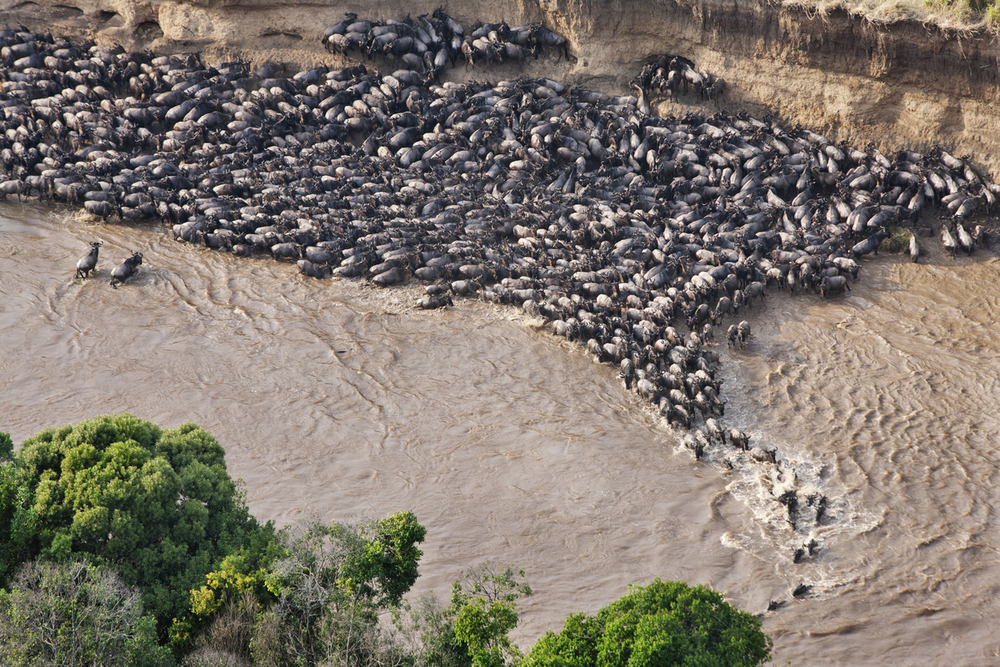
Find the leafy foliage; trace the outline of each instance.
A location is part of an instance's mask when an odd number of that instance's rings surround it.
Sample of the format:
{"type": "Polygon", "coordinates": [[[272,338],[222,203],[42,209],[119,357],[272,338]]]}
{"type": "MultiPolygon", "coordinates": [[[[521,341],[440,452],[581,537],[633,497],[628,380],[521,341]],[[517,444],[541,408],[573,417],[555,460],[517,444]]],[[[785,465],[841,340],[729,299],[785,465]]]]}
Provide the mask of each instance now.
{"type": "Polygon", "coordinates": [[[126,586],[113,571],[78,561],[59,563],[33,561],[23,566],[15,576],[11,592],[0,595],[0,661],[12,667],[31,665],[125,667],[165,667],[174,663],[171,653],[156,643],[155,619],[143,615],[138,589],[126,586]]]}
{"type": "Polygon", "coordinates": [[[581,614],[570,616],[561,634],[547,633],[534,647],[522,667],[655,667],[675,664],[680,667],[754,667],[770,659],[771,640],[761,629],[760,620],[727,604],[721,594],[703,586],[691,587],[681,582],[663,582],[657,579],[649,585],[631,587],[629,593],[591,617],[581,614]]]}
{"type": "Polygon", "coordinates": [[[517,599],[531,594],[530,586],[517,580],[525,578],[524,570],[514,571],[510,568],[494,568],[488,562],[482,567],[465,573],[465,582],[454,582],[450,606],[442,609],[432,596],[425,596],[411,612],[422,635],[423,651],[419,657],[421,664],[449,667],[500,667],[520,661],[521,653],[508,637],[508,632],[516,627],[519,619],[516,609],[517,599]]]}
{"type": "Polygon", "coordinates": [[[25,441],[16,453],[7,434],[0,434],[0,582],[7,590],[0,591],[0,661],[13,665],[42,664],[168,666],[174,657],[156,642],[169,635],[172,648],[190,666],[211,665],[389,667],[649,667],[754,667],[769,659],[771,643],[756,618],[732,608],[715,590],[656,579],[652,584],[631,587],[627,595],[593,615],[570,615],[560,633],[546,633],[524,660],[508,635],[518,624],[517,600],[532,593],[522,571],[484,566],[454,584],[449,607],[427,596],[407,616],[399,612],[403,599],[417,579],[425,529],[409,511],[362,524],[310,524],[276,534],[270,523],[262,526],[251,516],[226,470],[223,450],[212,436],[192,423],[167,431],[126,413],[43,431],[25,441]],[[386,612],[393,613],[395,628],[385,622],[386,612]]]}
{"type": "MultiPolygon", "coordinates": [[[[418,523],[412,512],[401,512],[357,528],[357,535],[362,541],[362,548],[348,553],[342,568],[341,585],[371,606],[381,608],[398,606],[403,598],[418,578],[417,564],[422,553],[415,545],[424,541],[426,529],[418,523]]],[[[333,524],[332,534],[347,542],[353,541],[352,527],[333,524]]]]}
{"type": "Polygon", "coordinates": [[[0,431],[0,461],[8,461],[13,459],[13,442],[9,434],[0,431]]]}
{"type": "Polygon", "coordinates": [[[416,600],[415,605],[406,605],[406,614],[397,614],[395,620],[397,626],[410,630],[419,635],[421,647],[416,662],[421,667],[429,666],[438,667],[470,667],[471,661],[467,647],[456,638],[454,629],[455,611],[451,606],[445,606],[431,591],[416,600]]]}
{"type": "Polygon", "coordinates": [[[226,470],[223,449],[210,434],[192,423],[167,431],[129,414],[98,417],[73,426],[47,429],[25,440],[11,463],[0,464],[0,564],[4,578],[21,562],[40,556],[62,561],[74,554],[84,555],[94,563],[111,565],[127,585],[140,587],[144,609],[156,617],[161,633],[188,605],[189,591],[198,587],[227,554],[273,533],[269,525],[262,528],[248,512],[226,470]]]}
{"type": "Polygon", "coordinates": [[[296,531],[287,531],[281,536],[286,555],[271,564],[265,584],[276,601],[260,620],[254,640],[254,655],[261,662],[265,656],[283,656],[278,661],[312,666],[329,661],[352,665],[375,665],[405,662],[404,651],[395,645],[390,630],[379,623],[378,613],[397,605],[416,580],[418,562],[422,552],[415,546],[424,540],[425,531],[411,512],[402,512],[371,523],[356,525],[334,523],[330,526],[314,523],[296,531]]]}
{"type": "Polygon", "coordinates": [[[174,619],[169,631],[172,644],[177,647],[189,648],[208,630],[212,636],[211,642],[245,658],[249,659],[249,641],[257,614],[275,600],[265,584],[271,563],[286,553],[278,540],[271,532],[259,531],[250,535],[249,543],[224,557],[219,567],[206,575],[204,586],[190,591],[190,607],[174,619]],[[221,635],[236,635],[242,639],[219,640],[221,635]]]}
{"type": "Polygon", "coordinates": [[[603,624],[595,617],[582,613],[577,613],[568,617],[561,632],[557,633],[548,632],[538,640],[526,660],[522,663],[522,667],[569,667],[583,665],[591,666],[597,664],[598,645],[603,633],[603,624]]]}

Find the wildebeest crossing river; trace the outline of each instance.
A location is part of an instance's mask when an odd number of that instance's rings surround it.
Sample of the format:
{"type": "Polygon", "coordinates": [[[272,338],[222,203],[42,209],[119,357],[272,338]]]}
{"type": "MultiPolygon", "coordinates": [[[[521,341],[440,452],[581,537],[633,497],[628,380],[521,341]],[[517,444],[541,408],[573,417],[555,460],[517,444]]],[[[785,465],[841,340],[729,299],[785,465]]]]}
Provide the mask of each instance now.
{"type": "Polygon", "coordinates": [[[998,580],[997,465],[1000,290],[997,259],[935,257],[925,266],[889,259],[867,262],[850,295],[832,301],[776,294],[750,319],[756,336],[744,351],[723,351],[722,372],[731,421],[784,453],[800,470],[800,485],[817,485],[830,499],[829,521],[817,535],[824,546],[813,559],[793,564],[791,546],[800,542],[762,477],[694,461],[673,431],[622,386],[616,372],[509,310],[462,299],[449,311],[414,310],[412,290],[380,291],[354,282],[317,282],[271,260],[246,260],[174,242],[160,225],[97,225],[79,221],[67,211],[7,203],[0,207],[0,381],[3,387],[3,427],[18,441],[50,424],[77,422],[98,413],[130,411],[169,427],[192,420],[212,431],[226,447],[231,473],[245,480],[253,512],[284,524],[312,514],[335,519],[412,508],[429,529],[419,586],[443,594],[465,566],[488,559],[526,567],[536,594],[527,599],[518,638],[525,647],[576,610],[595,610],[619,596],[629,583],[660,577],[711,584],[744,609],[765,614],[764,628],[774,636],[776,664],[938,664],[947,658],[965,665],[993,665],[998,644],[989,623],[1000,611],[994,591],[998,580]],[[115,292],[106,283],[114,264],[138,247],[151,258],[131,284],[115,292]],[[96,279],[74,280],[72,260],[96,238],[105,241],[96,279]],[[800,582],[814,587],[802,600],[789,595],[800,582]],[[777,611],[765,612],[769,600],[786,600],[777,611]]]}
{"type": "MultiPolygon", "coordinates": [[[[766,610],[782,657],[860,655],[842,636],[859,634],[858,623],[904,625],[911,606],[891,596],[993,571],[969,566],[988,531],[989,469],[966,460],[966,448],[986,447],[997,429],[937,411],[941,384],[976,405],[964,382],[992,389],[976,356],[994,349],[958,350],[958,377],[912,361],[908,347],[936,326],[943,335],[964,321],[936,322],[970,294],[960,286],[985,265],[967,263],[923,294],[921,276],[941,269],[881,264],[846,296],[847,280],[894,226],[937,202],[969,252],[978,240],[961,226],[996,200],[996,188],[948,153],[884,155],[831,144],[820,136],[742,117],[655,119],[641,112],[652,90],[640,76],[638,99],[567,90],[550,80],[436,86],[405,69],[383,77],[358,68],[278,79],[234,63],[212,69],[194,59],[152,58],[6,32],[2,193],[78,202],[94,217],[170,221],[170,237],[232,252],[191,251],[151,226],[96,227],[38,208],[6,207],[5,348],[14,437],[21,438],[59,416],[125,409],[162,423],[195,419],[223,439],[262,514],[289,521],[306,510],[337,516],[362,509],[411,508],[447,536],[422,585],[444,589],[455,568],[484,557],[519,560],[552,597],[532,600],[522,631],[528,638],[570,613],[619,596],[626,583],[656,576],[708,582],[751,610],[766,610]],[[520,307],[516,312],[460,301],[456,312],[417,315],[411,289],[375,294],[363,286],[311,281],[280,264],[231,258],[265,254],[296,261],[305,276],[367,276],[377,285],[439,280],[438,290],[520,307]],[[928,483],[957,480],[970,481],[948,501],[946,533],[891,519],[927,504],[931,516],[942,493],[921,495],[928,483]],[[92,237],[104,242],[95,279],[64,279],[92,237]],[[898,305],[877,321],[894,280],[928,303],[922,312],[898,305]],[[121,298],[106,290],[107,263],[137,257],[121,298]],[[745,310],[764,296],[766,283],[808,290],[798,299],[772,294],[767,309],[745,310]],[[857,613],[871,599],[899,605],[903,615],[857,613]],[[712,341],[710,325],[731,324],[732,352],[712,341]],[[932,449],[906,438],[950,433],[969,431],[932,449]],[[680,439],[659,420],[705,428],[680,439]],[[882,556],[861,566],[846,556],[859,547],[882,556]],[[525,318],[576,343],[524,329],[525,318]],[[584,351],[618,367],[595,372],[584,351]],[[618,373],[645,401],[620,391],[618,373]],[[855,613],[849,622],[830,616],[832,607],[855,613]],[[819,633],[833,640],[799,639],[794,633],[819,633]],[[810,288],[838,300],[822,306],[810,288]],[[925,478],[901,476],[901,461],[925,478]],[[899,549],[920,553],[895,563],[899,549]],[[895,567],[895,587],[881,587],[895,567]]],[[[953,615],[923,598],[911,609],[953,633],[984,600],[970,595],[953,615]]],[[[976,640],[948,652],[979,656],[994,649],[976,640]]]]}

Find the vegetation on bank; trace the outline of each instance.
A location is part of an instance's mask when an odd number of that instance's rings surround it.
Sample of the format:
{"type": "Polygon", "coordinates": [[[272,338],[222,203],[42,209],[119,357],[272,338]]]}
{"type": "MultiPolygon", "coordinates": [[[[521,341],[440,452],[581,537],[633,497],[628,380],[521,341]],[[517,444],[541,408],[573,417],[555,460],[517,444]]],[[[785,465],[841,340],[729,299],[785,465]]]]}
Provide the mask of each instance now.
{"type": "Polygon", "coordinates": [[[913,232],[909,229],[898,226],[889,227],[889,233],[880,246],[880,250],[892,254],[898,254],[907,252],[910,238],[913,232]]]}
{"type": "Polygon", "coordinates": [[[885,24],[901,21],[912,20],[947,30],[968,33],[979,30],[988,30],[995,33],[1000,32],[1000,7],[995,0],[783,0],[782,4],[792,7],[798,7],[823,15],[836,10],[843,10],[872,22],[885,24]]]}
{"type": "Polygon", "coordinates": [[[525,657],[508,636],[518,623],[517,600],[532,593],[523,571],[484,566],[455,583],[447,607],[431,594],[409,604],[404,598],[417,579],[425,530],[409,511],[361,524],[313,523],[279,531],[254,519],[226,470],[222,448],[211,435],[192,423],[169,431],[125,413],[43,431],[24,441],[16,453],[8,435],[0,433],[0,663],[14,667],[40,665],[171,667],[301,666],[402,667],[638,667],[658,665],[760,665],[770,657],[771,640],[762,632],[759,620],[730,606],[715,590],[659,580],[632,588],[627,595],[593,615],[573,614],[559,633],[547,633],[525,657]]]}

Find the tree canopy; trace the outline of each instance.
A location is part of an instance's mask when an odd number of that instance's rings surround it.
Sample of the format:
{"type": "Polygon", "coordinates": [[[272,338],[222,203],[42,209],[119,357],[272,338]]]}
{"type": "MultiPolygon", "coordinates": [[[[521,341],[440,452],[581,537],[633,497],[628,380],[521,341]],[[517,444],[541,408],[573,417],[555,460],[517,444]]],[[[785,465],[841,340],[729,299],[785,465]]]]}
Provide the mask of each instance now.
{"type": "Polygon", "coordinates": [[[537,642],[521,667],[755,667],[770,659],[771,639],[763,633],[758,619],[729,605],[720,593],[703,586],[691,587],[681,582],[664,582],[658,579],[648,585],[630,587],[629,593],[592,616],[577,614],[569,617],[561,633],[549,632],[537,642]]]}
{"type": "Polygon", "coordinates": [[[429,594],[407,613],[404,598],[417,579],[425,528],[407,511],[364,523],[307,523],[275,532],[271,524],[260,525],[250,514],[226,468],[223,449],[210,434],[192,423],[166,430],[126,413],[40,431],[15,450],[9,436],[0,432],[0,658],[6,664],[128,665],[168,667],[179,657],[185,667],[214,665],[409,667],[757,667],[770,657],[771,642],[757,619],[728,605],[720,593],[704,587],[661,581],[630,587],[628,594],[594,614],[570,615],[560,633],[547,632],[524,659],[508,634],[518,624],[517,600],[532,593],[521,570],[482,566],[454,584],[449,607],[429,594]]]}
{"type": "Polygon", "coordinates": [[[500,667],[517,663],[523,656],[507,634],[518,625],[517,601],[522,597],[532,595],[531,587],[522,581],[526,575],[523,570],[515,571],[508,567],[496,567],[487,562],[481,566],[467,571],[463,581],[454,581],[450,606],[444,607],[431,593],[422,597],[415,608],[411,608],[410,615],[420,633],[422,648],[416,664],[438,667],[500,667]]]}
{"type": "Polygon", "coordinates": [[[22,566],[14,577],[10,592],[0,592],[0,662],[11,667],[27,667],[35,665],[78,667],[166,667],[173,664],[173,657],[167,649],[158,645],[155,618],[143,615],[139,589],[125,585],[113,570],[71,560],[60,563],[33,561],[22,566]]]}
{"type": "Polygon", "coordinates": [[[112,567],[126,584],[141,589],[143,608],[158,619],[161,635],[171,620],[188,606],[189,592],[204,584],[206,574],[216,568],[225,556],[252,542],[259,533],[274,533],[270,526],[262,526],[250,515],[226,469],[223,447],[208,433],[191,422],[169,431],[129,414],[96,417],[73,426],[46,429],[25,440],[18,451],[0,466],[0,576],[5,583],[18,565],[40,556],[59,562],[75,554],[112,567]]]}
{"type": "Polygon", "coordinates": [[[426,531],[411,512],[400,512],[375,521],[357,524],[333,523],[328,525],[316,522],[282,532],[279,539],[285,553],[270,564],[263,583],[275,599],[267,613],[261,616],[255,630],[255,647],[258,654],[280,655],[290,664],[312,665],[332,663],[359,666],[383,664],[389,655],[399,657],[402,651],[387,638],[379,620],[379,613],[397,607],[418,578],[418,563],[422,553],[416,546],[424,540],[426,531]]]}

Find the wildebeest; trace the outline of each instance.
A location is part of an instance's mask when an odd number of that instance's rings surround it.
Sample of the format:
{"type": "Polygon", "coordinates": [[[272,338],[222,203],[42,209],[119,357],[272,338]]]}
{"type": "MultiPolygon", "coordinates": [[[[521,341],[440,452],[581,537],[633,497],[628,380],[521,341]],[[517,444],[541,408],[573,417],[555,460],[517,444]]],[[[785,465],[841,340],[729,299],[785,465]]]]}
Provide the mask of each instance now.
{"type": "Polygon", "coordinates": [[[8,196],[12,194],[18,194],[19,201],[24,191],[24,184],[18,180],[8,180],[6,181],[0,182],[0,201],[4,200],[8,196]]]}
{"type": "Polygon", "coordinates": [[[276,243],[270,248],[272,255],[275,259],[291,260],[296,261],[302,257],[302,249],[299,244],[291,242],[276,243]]]}
{"type": "Polygon", "coordinates": [[[749,284],[744,291],[744,295],[748,306],[756,299],[765,299],[764,287],[763,284],[758,281],[754,281],[749,284]]]}
{"type": "Polygon", "coordinates": [[[731,428],[728,433],[730,443],[734,446],[744,451],[747,451],[749,447],[749,435],[740,429],[735,428],[731,428]]]}
{"type": "Polygon", "coordinates": [[[93,201],[89,200],[84,202],[84,207],[86,211],[97,217],[100,217],[104,222],[109,217],[116,214],[120,217],[121,213],[120,207],[108,201],[93,201]]]}
{"type": "Polygon", "coordinates": [[[435,309],[442,308],[446,306],[452,306],[453,304],[452,300],[448,294],[442,294],[440,295],[432,295],[419,299],[417,303],[418,307],[422,309],[435,309]]]}
{"type": "Polygon", "coordinates": [[[330,277],[332,273],[332,269],[326,264],[316,263],[306,259],[296,261],[301,273],[310,277],[321,278],[319,279],[330,277]]]}
{"type": "Polygon", "coordinates": [[[709,101],[716,100],[722,97],[725,93],[727,85],[724,79],[717,77],[713,83],[705,87],[700,91],[702,98],[709,101]]]}
{"type": "Polygon", "coordinates": [[[712,438],[715,438],[719,440],[724,444],[726,443],[727,432],[718,423],[714,418],[709,417],[705,421],[707,434],[712,438]]]}
{"type": "Polygon", "coordinates": [[[842,272],[850,274],[852,278],[856,279],[859,271],[859,265],[855,260],[845,257],[835,257],[832,261],[835,266],[842,272]]]}
{"type": "Polygon", "coordinates": [[[701,459],[704,453],[704,444],[691,434],[686,434],[682,440],[685,447],[693,451],[697,460],[701,459]]]}
{"type": "Polygon", "coordinates": [[[716,306],[715,311],[712,316],[712,320],[717,324],[721,322],[724,316],[733,311],[731,298],[725,296],[720,298],[716,306]]]}
{"type": "Polygon", "coordinates": [[[920,247],[915,235],[911,233],[908,246],[909,252],[910,257],[912,262],[917,263],[920,253],[920,247]]]}
{"type": "Polygon", "coordinates": [[[118,284],[122,283],[134,274],[142,263],[143,254],[136,252],[121,264],[116,267],[112,273],[111,286],[116,289],[118,284]]]}
{"type": "Polygon", "coordinates": [[[941,229],[942,243],[946,251],[953,256],[956,254],[957,244],[952,234],[946,225],[942,225],[941,229]]]}
{"type": "Polygon", "coordinates": [[[744,320],[739,323],[737,331],[738,331],[738,335],[741,345],[745,347],[748,343],[751,337],[751,328],[749,323],[744,320]]]}
{"type": "Polygon", "coordinates": [[[867,254],[872,253],[878,254],[878,249],[882,242],[886,238],[885,231],[879,230],[862,241],[859,242],[852,247],[852,252],[857,258],[867,254]]]}
{"type": "Polygon", "coordinates": [[[793,597],[798,598],[804,597],[806,595],[813,589],[812,585],[808,585],[804,583],[800,583],[792,592],[793,597]]]}
{"type": "Polygon", "coordinates": [[[751,337],[751,331],[750,324],[745,320],[736,325],[731,325],[727,332],[727,336],[730,347],[734,346],[744,348],[748,343],[751,337]]]}
{"type": "Polygon", "coordinates": [[[777,462],[777,449],[768,449],[761,447],[754,447],[748,450],[753,459],[762,463],[771,463],[773,464],[777,462]]]}
{"type": "Polygon", "coordinates": [[[709,320],[711,316],[711,310],[707,304],[702,303],[696,308],[687,321],[687,326],[692,329],[697,326],[709,320]]]}
{"type": "Polygon", "coordinates": [[[99,252],[99,248],[103,245],[101,241],[91,242],[91,249],[88,254],[77,262],[76,267],[76,278],[86,278],[96,268],[99,252]]]}
{"type": "Polygon", "coordinates": [[[974,242],[972,237],[961,224],[956,224],[956,230],[958,237],[959,244],[961,245],[962,249],[966,251],[970,256],[974,248],[974,242]]]}
{"type": "Polygon", "coordinates": [[[850,288],[845,276],[828,276],[824,277],[820,285],[820,293],[824,298],[834,294],[840,293],[846,290],[850,292],[850,288]]]}

